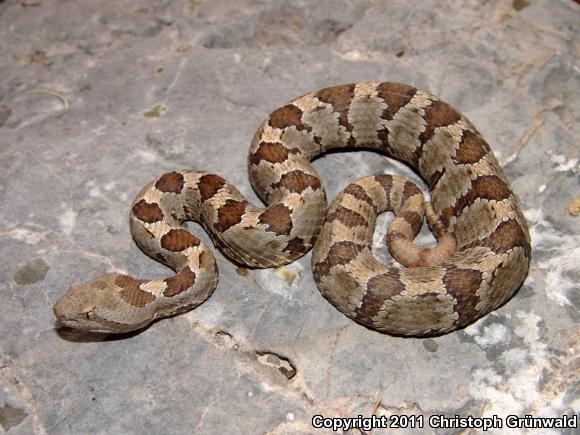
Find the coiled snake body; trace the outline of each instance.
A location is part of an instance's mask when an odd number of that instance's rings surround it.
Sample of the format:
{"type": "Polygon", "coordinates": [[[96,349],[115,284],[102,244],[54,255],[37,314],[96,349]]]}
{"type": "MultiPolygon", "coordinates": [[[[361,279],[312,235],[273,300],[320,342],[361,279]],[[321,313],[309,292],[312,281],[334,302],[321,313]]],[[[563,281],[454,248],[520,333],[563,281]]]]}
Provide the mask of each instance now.
{"type": "Polygon", "coordinates": [[[123,332],[138,329],[161,317],[173,315],[194,308],[210,296],[217,284],[217,267],[212,254],[204,244],[181,225],[186,220],[198,221],[224,253],[236,262],[253,267],[274,267],[294,261],[314,247],[312,258],[314,278],[323,296],[344,314],[367,327],[397,335],[426,336],[442,334],[465,326],[505,303],[521,285],[529,268],[530,242],[527,225],[504,174],[489,146],[466,118],[433,95],[404,84],[371,82],[330,87],[301,97],[272,112],[256,131],[249,153],[248,166],[252,186],[269,207],[263,209],[247,202],[236,188],[217,175],[195,170],[176,171],[164,175],[146,186],[136,197],[130,212],[130,226],[135,241],[149,255],[177,272],[167,279],[142,280],[116,273],[104,275],[84,284],[76,284],[53,306],[59,322],[77,329],[102,332],[123,332]],[[368,147],[405,162],[418,171],[429,187],[432,203],[426,203],[416,185],[395,176],[380,174],[359,179],[342,191],[327,210],[325,190],[309,161],[330,149],[368,147]],[[373,256],[371,245],[376,215],[389,209],[395,213],[387,234],[389,250],[402,265],[381,263],[373,256]],[[438,240],[436,247],[422,249],[411,242],[421,227],[424,215],[438,240]]]}

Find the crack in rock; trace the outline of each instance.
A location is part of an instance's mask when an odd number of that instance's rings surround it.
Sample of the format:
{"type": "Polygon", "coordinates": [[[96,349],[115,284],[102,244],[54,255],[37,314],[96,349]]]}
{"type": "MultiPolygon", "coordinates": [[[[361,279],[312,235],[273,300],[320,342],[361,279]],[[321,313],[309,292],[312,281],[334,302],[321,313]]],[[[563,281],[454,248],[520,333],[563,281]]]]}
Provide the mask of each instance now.
{"type": "Polygon", "coordinates": [[[272,352],[264,351],[257,351],[256,354],[260,363],[267,366],[272,367],[278,370],[289,380],[296,376],[297,370],[295,366],[289,358],[280,355],[272,352]]]}

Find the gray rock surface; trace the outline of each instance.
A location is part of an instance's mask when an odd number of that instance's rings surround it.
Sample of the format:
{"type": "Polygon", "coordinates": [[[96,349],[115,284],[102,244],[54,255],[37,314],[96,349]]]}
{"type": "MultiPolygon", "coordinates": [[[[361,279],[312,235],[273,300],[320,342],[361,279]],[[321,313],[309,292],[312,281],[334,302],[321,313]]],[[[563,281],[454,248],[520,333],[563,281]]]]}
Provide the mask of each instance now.
{"type": "MultiPolygon", "coordinates": [[[[580,411],[578,296],[580,249],[578,202],[580,87],[579,62],[580,6],[571,0],[447,0],[343,1],[217,0],[126,0],[118,1],[0,0],[0,292],[0,426],[10,434],[151,433],[312,433],[312,415],[339,416],[407,414],[558,416],[580,411]],[[362,80],[400,81],[427,89],[460,109],[475,123],[494,148],[524,206],[533,236],[533,262],[527,282],[508,304],[465,330],[428,340],[394,338],[371,331],[345,318],[320,296],[309,272],[310,254],[281,271],[238,269],[217,252],[221,281],[213,297],[193,312],[159,322],[140,333],[116,338],[80,337],[55,330],[51,306],[69,285],[111,270],[146,278],[164,275],[168,270],[144,256],[131,240],[126,218],[131,200],[144,184],[166,171],[193,166],[223,174],[255,202],[244,163],[250,138],[264,115],[295,96],[329,85],[362,80]]],[[[352,179],[381,170],[412,175],[401,164],[369,152],[333,154],[315,162],[331,198],[352,179]]],[[[450,433],[425,426],[422,433],[450,433]]]]}

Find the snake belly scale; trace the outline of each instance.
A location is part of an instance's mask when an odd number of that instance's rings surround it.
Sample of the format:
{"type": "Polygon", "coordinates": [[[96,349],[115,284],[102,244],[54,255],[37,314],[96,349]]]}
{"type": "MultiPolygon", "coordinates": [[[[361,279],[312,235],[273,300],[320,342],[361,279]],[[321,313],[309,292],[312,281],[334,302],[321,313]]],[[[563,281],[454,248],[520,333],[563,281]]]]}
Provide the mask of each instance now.
{"type": "Polygon", "coordinates": [[[218,248],[237,263],[258,268],[281,266],[297,259],[313,248],[312,261],[313,276],[323,296],[345,315],[370,328],[395,335],[418,336],[438,335],[462,328],[502,305],[519,289],[528,271],[530,258],[530,239],[526,221],[493,151],[466,117],[433,95],[402,83],[368,82],[330,87],[300,97],[273,111],[258,128],[249,150],[248,169],[253,189],[268,206],[264,209],[247,202],[240,192],[220,176],[195,169],[167,173],[144,187],[131,205],[130,228],[136,242],[146,254],[172,268],[176,274],[164,279],[143,280],[112,272],[82,284],[74,284],[53,308],[61,324],[81,330],[112,333],[136,330],[159,318],[174,315],[194,308],[211,295],[218,281],[216,262],[208,247],[181,225],[188,220],[200,222],[218,248]],[[429,187],[431,202],[425,201],[417,185],[392,175],[378,174],[358,179],[341,192],[327,209],[326,195],[320,179],[309,161],[331,149],[365,147],[402,161],[417,171],[429,187]],[[383,264],[374,257],[371,246],[376,216],[386,210],[396,213],[387,233],[388,246],[397,263],[383,264]],[[419,247],[412,242],[425,217],[438,242],[434,247],[419,247]]]}

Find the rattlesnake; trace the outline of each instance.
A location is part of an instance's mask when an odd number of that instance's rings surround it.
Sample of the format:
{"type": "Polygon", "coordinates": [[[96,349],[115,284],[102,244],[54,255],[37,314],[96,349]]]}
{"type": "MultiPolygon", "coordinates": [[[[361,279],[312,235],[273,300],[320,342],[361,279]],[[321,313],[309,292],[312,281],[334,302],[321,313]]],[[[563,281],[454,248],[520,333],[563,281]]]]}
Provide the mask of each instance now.
{"type": "Polygon", "coordinates": [[[279,266],[294,261],[314,247],[312,257],[313,276],[323,296],[347,316],[368,327],[391,334],[414,336],[438,335],[466,326],[503,304],[518,290],[527,273],[530,259],[530,240],[526,222],[495,155],[475,128],[464,116],[433,95],[404,84],[369,82],[330,87],[304,95],[273,111],[258,128],[250,147],[248,167],[252,187],[268,207],[263,209],[247,202],[240,192],[220,176],[195,169],[167,173],[143,188],[131,207],[130,226],[134,239],[144,252],[177,272],[167,279],[141,280],[117,273],[106,274],[85,284],[74,284],[53,308],[59,323],[78,329],[101,332],[124,332],[142,328],[153,320],[187,311],[209,298],[217,284],[217,265],[208,247],[181,225],[186,220],[198,221],[225,254],[239,264],[259,268],[279,266]],[[381,174],[358,179],[339,194],[327,211],[326,193],[310,161],[328,150],[346,148],[370,148],[402,161],[418,171],[430,189],[431,202],[425,202],[419,187],[398,177],[381,174]],[[371,245],[376,215],[389,209],[397,214],[387,233],[389,249],[400,264],[385,265],[373,257],[371,245]],[[424,215],[439,242],[433,248],[420,248],[411,242],[421,227],[424,215]]]}

